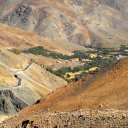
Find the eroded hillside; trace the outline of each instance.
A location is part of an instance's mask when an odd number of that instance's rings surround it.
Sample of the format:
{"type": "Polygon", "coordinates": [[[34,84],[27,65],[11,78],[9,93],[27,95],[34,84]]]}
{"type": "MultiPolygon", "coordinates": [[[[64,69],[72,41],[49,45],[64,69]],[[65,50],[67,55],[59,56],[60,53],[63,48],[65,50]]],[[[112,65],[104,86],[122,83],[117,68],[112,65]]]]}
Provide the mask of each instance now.
{"type": "Polygon", "coordinates": [[[0,13],[1,11],[0,22],[4,23],[24,29],[35,32],[43,37],[50,39],[54,39],[58,41],[67,42],[71,45],[71,42],[76,44],[83,45],[89,45],[105,47],[119,47],[120,44],[127,44],[128,40],[128,34],[127,36],[128,29],[127,25],[128,21],[127,16],[127,1],[125,0],[85,0],[61,0],[63,1],[57,0],[28,0],[26,1],[22,0],[14,1],[16,0],[9,1],[11,0],[5,0],[7,1],[0,0],[0,13]]]}
{"type": "Polygon", "coordinates": [[[78,50],[83,50],[86,48],[73,44],[70,45],[70,47],[68,43],[66,43],[54,40],[50,40],[50,39],[43,38],[31,32],[26,31],[19,29],[14,28],[7,25],[0,24],[0,45],[1,47],[5,47],[6,49],[10,49],[14,48],[18,50],[23,50],[29,48],[31,48],[37,46],[42,46],[52,51],[61,53],[66,54],[70,54],[73,52],[71,51],[78,50]]]}
{"type": "MultiPolygon", "coordinates": [[[[1,32],[0,41],[0,90],[1,94],[0,113],[7,114],[14,113],[19,111],[25,107],[36,102],[38,100],[44,96],[48,94],[57,88],[63,86],[67,84],[67,82],[61,78],[58,77],[45,70],[41,65],[34,63],[29,57],[29,55],[25,55],[24,53],[20,52],[20,50],[31,47],[35,45],[41,45],[43,46],[42,40],[38,36],[28,32],[23,31],[18,29],[14,29],[8,26],[4,25],[0,25],[1,32]],[[35,40],[36,44],[34,42],[35,40]]],[[[65,54],[67,54],[66,51],[65,54]]]]}
{"type": "Polygon", "coordinates": [[[100,74],[95,74],[91,76],[88,76],[81,80],[76,83],[61,88],[42,99],[42,100],[38,101],[38,103],[31,106],[25,109],[18,114],[7,120],[7,121],[3,122],[3,126],[10,127],[18,127],[22,126],[35,127],[40,127],[38,128],[45,127],[49,128],[52,127],[84,127],[82,126],[89,127],[114,127],[118,126],[123,127],[127,126],[128,119],[127,108],[128,108],[127,95],[128,85],[127,87],[128,79],[128,68],[127,63],[128,65],[128,59],[124,59],[124,60],[119,61],[116,65],[109,68],[100,74]],[[17,123],[12,123],[15,122],[17,123]]]}
{"type": "MultiPolygon", "coordinates": [[[[87,75],[91,73],[96,72],[101,69],[111,64],[116,62],[119,55],[127,56],[127,46],[121,46],[120,50],[110,49],[85,48],[74,44],[70,47],[66,46],[66,44],[60,43],[63,45],[53,45],[54,43],[49,39],[45,39],[33,33],[22,30],[4,25],[1,24],[0,27],[1,32],[0,37],[0,71],[1,75],[0,78],[0,82],[1,90],[10,90],[17,97],[26,103],[26,105],[34,103],[42,97],[46,95],[55,90],[59,87],[63,86],[67,84],[66,80],[70,82],[74,79],[76,81],[82,77],[82,75],[87,75]],[[65,50],[65,46],[67,47],[65,50]],[[47,41],[47,46],[46,44],[47,41]]],[[[4,105],[6,108],[6,103],[4,105]]],[[[17,109],[19,110],[23,108],[17,109]]],[[[8,108],[9,110],[9,105],[8,108]]]]}
{"type": "Polygon", "coordinates": [[[0,0],[0,22],[4,24],[0,24],[0,128],[51,128],[62,128],[60,127],[75,128],[91,127],[98,128],[108,128],[119,127],[124,128],[128,126],[128,63],[128,11],[128,2],[125,0],[35,0],[0,0]]]}

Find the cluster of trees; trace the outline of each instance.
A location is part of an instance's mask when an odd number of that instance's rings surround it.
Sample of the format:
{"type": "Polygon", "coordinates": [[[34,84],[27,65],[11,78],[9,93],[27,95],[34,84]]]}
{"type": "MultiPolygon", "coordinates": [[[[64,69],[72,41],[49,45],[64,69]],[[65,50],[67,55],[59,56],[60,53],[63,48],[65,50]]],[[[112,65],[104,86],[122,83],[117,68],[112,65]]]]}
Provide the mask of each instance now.
{"type": "Polygon", "coordinates": [[[61,59],[69,59],[69,57],[60,53],[58,53],[52,52],[48,50],[41,46],[36,46],[38,47],[30,48],[29,49],[22,51],[25,53],[29,53],[37,55],[40,55],[48,57],[52,57],[56,59],[60,58],[61,59]]]}
{"type": "Polygon", "coordinates": [[[128,46],[124,45],[121,45],[120,47],[120,51],[121,55],[128,55],[128,46]]]}
{"type": "Polygon", "coordinates": [[[36,55],[40,55],[48,57],[51,57],[57,59],[62,59],[67,60],[75,58],[80,58],[78,59],[86,58],[87,55],[86,55],[85,51],[82,51],[78,50],[74,51],[74,54],[72,56],[64,55],[63,54],[50,51],[41,46],[36,46],[38,47],[30,48],[29,49],[22,51],[25,53],[31,53],[36,55]]]}
{"type": "Polygon", "coordinates": [[[128,55],[128,45],[120,45],[120,49],[118,50],[114,48],[97,48],[97,51],[104,54],[109,54],[111,52],[112,53],[113,52],[117,52],[117,55],[121,54],[122,55],[128,55]]]}
{"type": "MultiPolygon", "coordinates": [[[[78,66],[73,68],[69,67],[63,67],[60,69],[56,71],[53,71],[52,68],[47,68],[47,71],[49,71],[54,74],[60,77],[64,78],[64,75],[69,72],[75,73],[76,72],[88,70],[93,67],[104,68],[109,66],[110,64],[115,63],[116,59],[115,61],[113,57],[113,60],[104,59],[100,58],[96,58],[95,60],[82,66],[78,66]]],[[[82,75],[81,74],[77,77],[81,77],[82,75]]]]}

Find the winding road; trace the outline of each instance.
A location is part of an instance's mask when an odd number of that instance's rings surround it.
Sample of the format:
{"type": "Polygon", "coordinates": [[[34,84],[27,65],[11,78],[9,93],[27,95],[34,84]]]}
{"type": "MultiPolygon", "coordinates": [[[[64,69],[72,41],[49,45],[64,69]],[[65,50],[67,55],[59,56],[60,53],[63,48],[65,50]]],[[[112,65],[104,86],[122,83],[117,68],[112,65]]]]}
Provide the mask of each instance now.
{"type": "Polygon", "coordinates": [[[25,75],[24,72],[25,71],[28,69],[29,69],[29,67],[34,63],[30,62],[29,62],[27,66],[22,70],[18,71],[16,71],[14,75],[15,77],[18,81],[18,85],[16,86],[20,87],[18,86],[22,86],[22,80],[19,76],[18,78],[18,74],[22,74],[25,75]]]}
{"type": "Polygon", "coordinates": [[[36,81],[32,79],[26,74],[25,75],[25,71],[29,69],[29,68],[33,63],[34,62],[29,62],[27,66],[22,70],[18,71],[16,71],[14,75],[18,76],[16,77],[18,81],[18,85],[15,87],[19,86],[18,87],[22,88],[23,84],[22,83],[23,78],[22,80],[18,75],[21,75],[25,77],[26,78],[28,78],[26,79],[32,82],[36,84],[34,85],[38,85],[50,91],[50,92],[53,91],[53,90],[44,86],[40,83],[39,83],[36,81]]]}
{"type": "Polygon", "coordinates": [[[34,62],[28,62],[28,64],[24,69],[20,70],[15,71],[17,70],[15,69],[14,69],[0,62],[0,65],[4,66],[4,67],[9,69],[12,73],[13,75],[17,80],[17,85],[13,87],[15,88],[19,87],[17,88],[22,88],[23,85],[22,82],[23,79],[28,79],[26,80],[33,82],[31,83],[35,83],[35,85],[37,85],[46,89],[47,91],[48,89],[51,93],[52,89],[48,88],[44,86],[40,83],[39,83],[31,78],[26,74],[25,73],[26,69],[27,71],[33,63],[34,62]],[[21,75],[25,78],[21,78],[20,76],[21,75]]]}

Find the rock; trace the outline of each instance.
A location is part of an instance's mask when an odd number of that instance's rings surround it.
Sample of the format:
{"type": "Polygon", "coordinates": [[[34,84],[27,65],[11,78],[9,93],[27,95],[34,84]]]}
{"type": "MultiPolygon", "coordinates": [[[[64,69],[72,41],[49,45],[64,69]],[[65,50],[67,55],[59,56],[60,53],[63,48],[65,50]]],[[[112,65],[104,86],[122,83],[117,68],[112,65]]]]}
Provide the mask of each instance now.
{"type": "Polygon", "coordinates": [[[98,47],[118,47],[122,44],[128,44],[128,36],[127,32],[128,32],[127,26],[128,22],[128,15],[127,6],[128,2],[125,0],[99,0],[101,1],[91,0],[87,1],[83,0],[66,0],[68,1],[57,0],[55,5],[55,1],[51,1],[47,2],[44,0],[40,1],[40,0],[35,1],[33,0],[28,1],[20,0],[16,1],[16,0],[1,1],[0,10],[1,13],[0,18],[0,22],[7,24],[24,29],[32,31],[44,37],[65,42],[78,44],[83,46],[90,45],[98,47]],[[5,11],[8,10],[8,13],[5,11]]]}
{"type": "Polygon", "coordinates": [[[10,90],[0,90],[0,113],[6,114],[4,113],[9,114],[15,113],[19,111],[27,106],[27,104],[15,96],[13,92],[10,90]]]}

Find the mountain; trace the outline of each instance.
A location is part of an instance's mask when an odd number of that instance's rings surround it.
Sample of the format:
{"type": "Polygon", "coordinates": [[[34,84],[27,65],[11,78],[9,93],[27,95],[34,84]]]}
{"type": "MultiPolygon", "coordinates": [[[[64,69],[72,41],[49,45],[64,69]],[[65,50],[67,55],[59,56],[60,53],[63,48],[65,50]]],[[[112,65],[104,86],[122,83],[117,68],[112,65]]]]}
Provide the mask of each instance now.
{"type": "Polygon", "coordinates": [[[1,14],[0,17],[0,22],[27,30],[32,31],[46,38],[69,43],[69,44],[73,43],[81,45],[88,45],[100,47],[118,47],[122,44],[128,44],[128,29],[127,25],[128,21],[127,15],[128,16],[127,8],[128,2],[125,0],[69,0],[16,0],[0,0],[0,10],[1,14]]]}
{"type": "Polygon", "coordinates": [[[7,49],[11,49],[13,48],[19,50],[23,50],[34,47],[38,46],[42,46],[47,49],[51,51],[60,53],[65,54],[67,55],[72,53],[73,51],[78,50],[84,50],[86,49],[82,46],[77,45],[75,44],[71,44],[69,47],[69,44],[64,42],[54,40],[43,38],[40,36],[31,32],[30,32],[23,30],[12,27],[11,27],[7,25],[0,24],[0,45],[1,47],[5,47],[7,49]]]}
{"type": "Polygon", "coordinates": [[[80,127],[82,128],[83,126],[87,127],[91,126],[100,127],[108,127],[123,126],[121,127],[127,126],[128,116],[127,108],[128,108],[128,101],[127,97],[128,93],[128,85],[127,87],[128,79],[128,58],[121,60],[116,64],[110,67],[99,73],[94,74],[89,76],[87,76],[79,81],[66,86],[56,90],[57,91],[53,92],[41,100],[40,100],[35,104],[25,109],[18,114],[7,120],[7,121],[3,122],[3,126],[11,127],[15,127],[26,126],[34,128],[35,127],[40,127],[38,128],[45,127],[80,127]]]}
{"type": "Polygon", "coordinates": [[[128,1],[124,0],[0,0],[0,128],[64,128],[87,128],[91,127],[96,128],[113,128],[119,127],[123,128],[128,126],[128,85],[128,20],[128,1]]]}
{"type": "MultiPolygon", "coordinates": [[[[67,82],[61,78],[60,78],[49,72],[40,65],[36,63],[29,58],[30,57],[21,51],[25,49],[36,46],[41,45],[43,46],[43,40],[39,36],[29,32],[26,32],[22,30],[13,28],[6,25],[1,24],[0,27],[0,100],[0,113],[3,114],[12,114],[17,112],[29,105],[34,103],[38,100],[44,96],[48,94],[57,88],[63,86],[67,84],[67,82]]],[[[65,49],[67,50],[62,50],[62,54],[64,52],[65,54],[70,53],[70,49],[65,49]]],[[[57,46],[54,47],[53,45],[54,50],[52,51],[56,50],[57,46]]],[[[47,43],[47,45],[50,50],[50,47],[47,43]]]]}

